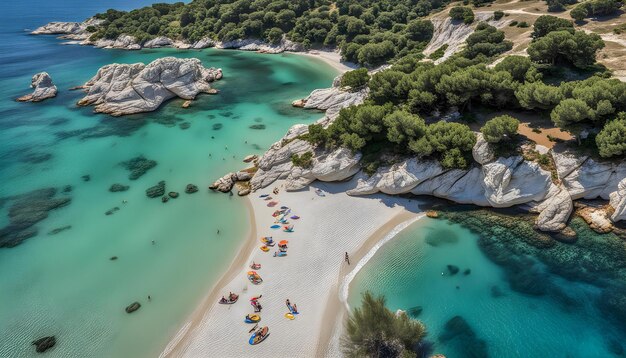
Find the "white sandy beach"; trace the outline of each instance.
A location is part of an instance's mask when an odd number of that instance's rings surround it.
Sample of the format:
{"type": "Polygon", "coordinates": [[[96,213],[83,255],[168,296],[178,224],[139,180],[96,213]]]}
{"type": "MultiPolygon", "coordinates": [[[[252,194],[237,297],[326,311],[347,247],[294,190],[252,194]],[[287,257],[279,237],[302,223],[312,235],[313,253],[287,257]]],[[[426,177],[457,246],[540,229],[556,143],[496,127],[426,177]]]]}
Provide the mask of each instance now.
{"type": "Polygon", "coordinates": [[[256,237],[247,242],[233,265],[199,309],[167,347],[161,356],[214,357],[291,357],[338,356],[337,337],[345,308],[339,301],[339,289],[344,279],[364,256],[396,226],[421,215],[417,201],[383,195],[374,195],[366,197],[351,197],[345,194],[345,189],[355,183],[342,183],[334,184],[317,182],[304,191],[271,195],[280,202],[275,208],[266,207],[267,202],[259,198],[259,194],[270,194],[274,186],[250,195],[256,229],[256,237]],[[263,307],[259,326],[269,326],[270,337],[254,347],[248,344],[250,324],[244,324],[244,317],[253,311],[248,298],[263,295],[260,301],[263,307]],[[269,228],[274,224],[273,212],[282,205],[292,208],[292,215],[298,215],[302,219],[290,221],[296,226],[294,232],[288,233],[269,228]],[[273,252],[278,250],[276,246],[266,253],[261,251],[259,237],[272,236],[275,241],[289,240],[288,256],[284,257],[273,257],[273,252]],[[264,281],[261,285],[252,285],[245,275],[252,260],[263,265],[258,271],[264,281]],[[219,305],[216,300],[230,291],[240,294],[239,301],[233,305],[219,305]],[[288,311],[285,304],[286,298],[297,305],[300,314],[292,321],[283,317],[288,311]],[[314,190],[317,186],[327,192],[325,197],[316,196],[314,190]],[[349,267],[344,261],[344,252],[349,252],[351,263],[349,267]]]}
{"type": "Polygon", "coordinates": [[[288,52],[291,53],[306,56],[317,58],[325,62],[334,68],[342,74],[348,71],[358,68],[358,66],[354,64],[348,62],[344,62],[341,60],[341,56],[338,51],[316,50],[313,50],[305,52],[288,52]]]}

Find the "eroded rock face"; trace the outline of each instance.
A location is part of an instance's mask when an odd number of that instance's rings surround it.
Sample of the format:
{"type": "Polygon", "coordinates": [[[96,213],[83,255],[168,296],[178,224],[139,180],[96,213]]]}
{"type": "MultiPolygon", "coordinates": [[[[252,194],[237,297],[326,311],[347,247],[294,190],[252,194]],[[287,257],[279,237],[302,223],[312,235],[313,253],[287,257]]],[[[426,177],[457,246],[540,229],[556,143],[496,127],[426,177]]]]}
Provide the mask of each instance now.
{"type": "Polygon", "coordinates": [[[147,65],[141,63],[131,64],[113,64],[102,67],[95,76],[84,85],[87,95],[77,103],[82,106],[93,105],[96,112],[107,113],[116,116],[152,111],[156,109],[165,101],[175,97],[192,100],[200,93],[212,93],[209,82],[222,77],[221,69],[205,68],[198,59],[180,59],[172,57],[164,57],[156,60],[147,65]]]}
{"type": "Polygon", "coordinates": [[[500,158],[496,161],[482,166],[484,177],[482,184],[485,190],[485,196],[492,207],[508,207],[519,204],[535,201],[543,200],[546,196],[552,183],[550,173],[540,168],[538,164],[533,162],[524,161],[522,157],[516,156],[517,157],[500,158]]]}
{"type": "Polygon", "coordinates": [[[477,139],[476,143],[473,148],[472,153],[474,160],[478,163],[482,165],[490,162],[494,160],[495,156],[494,151],[490,144],[486,141],[481,133],[477,133],[476,137],[477,139]]]}
{"type": "Polygon", "coordinates": [[[302,51],[303,49],[302,45],[293,42],[287,39],[283,35],[283,39],[278,44],[274,45],[268,43],[257,39],[243,39],[224,42],[219,42],[215,44],[215,48],[236,49],[250,51],[255,51],[265,53],[281,53],[285,51],[302,51]]]}
{"type": "Polygon", "coordinates": [[[17,101],[24,102],[29,101],[33,102],[37,102],[45,100],[45,99],[55,97],[57,93],[57,87],[53,83],[51,78],[47,72],[42,72],[34,75],[32,78],[30,87],[34,89],[33,93],[21,97],[17,99],[17,101]]]}
{"type": "Polygon", "coordinates": [[[626,220],[626,177],[620,181],[618,185],[618,189],[614,192],[610,194],[610,205],[614,210],[610,218],[614,222],[622,220],[626,220]]]}
{"type": "Polygon", "coordinates": [[[536,220],[536,226],[539,230],[553,232],[558,232],[566,228],[566,224],[573,210],[573,203],[570,194],[564,186],[559,186],[553,185],[550,191],[547,195],[547,199],[538,205],[536,209],[539,213],[539,214],[536,220]]]}
{"type": "Polygon", "coordinates": [[[86,30],[90,26],[98,26],[103,20],[93,18],[89,18],[83,22],[51,22],[38,28],[30,33],[34,35],[63,35],[62,38],[77,40],[87,40],[92,34],[86,30]]]}
{"type": "Polygon", "coordinates": [[[367,96],[369,92],[367,88],[354,92],[343,91],[338,87],[332,87],[330,88],[314,90],[311,94],[303,99],[291,103],[295,106],[302,107],[308,109],[317,109],[326,111],[325,116],[321,123],[325,126],[329,125],[337,116],[341,109],[349,106],[361,104],[367,96]]]}
{"type": "Polygon", "coordinates": [[[591,158],[567,152],[553,152],[553,156],[557,169],[560,178],[574,200],[582,198],[589,199],[602,198],[608,200],[611,193],[617,190],[618,183],[626,177],[626,163],[614,164],[616,163],[600,163],[591,158]]]}

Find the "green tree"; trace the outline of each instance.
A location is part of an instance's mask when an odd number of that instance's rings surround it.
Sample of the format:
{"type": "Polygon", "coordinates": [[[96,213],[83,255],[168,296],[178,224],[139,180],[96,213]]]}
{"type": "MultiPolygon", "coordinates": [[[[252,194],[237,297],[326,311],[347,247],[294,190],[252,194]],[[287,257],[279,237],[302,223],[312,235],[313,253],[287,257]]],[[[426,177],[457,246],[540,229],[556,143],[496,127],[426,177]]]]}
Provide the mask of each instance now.
{"type": "Polygon", "coordinates": [[[573,34],[574,30],[573,24],[571,21],[553,16],[547,15],[543,15],[538,17],[533,26],[533,32],[531,35],[533,39],[537,39],[542,37],[553,31],[567,31],[573,34]]]}
{"type": "Polygon", "coordinates": [[[551,119],[558,127],[573,130],[571,131],[578,132],[578,126],[581,122],[591,120],[594,116],[593,111],[583,100],[570,98],[562,101],[551,111],[551,119]]]}
{"type": "Polygon", "coordinates": [[[272,44],[277,44],[281,42],[284,33],[283,32],[280,28],[274,27],[267,31],[266,37],[268,41],[272,44]]]}
{"type": "Polygon", "coordinates": [[[383,120],[387,131],[387,140],[392,143],[400,144],[406,147],[410,141],[422,137],[426,131],[426,125],[423,119],[418,116],[402,110],[397,110],[385,116],[383,120]]]}
{"type": "Polygon", "coordinates": [[[571,10],[570,15],[570,16],[578,22],[581,22],[589,15],[587,10],[586,7],[582,6],[578,6],[571,10]]]}
{"type": "Polygon", "coordinates": [[[547,85],[541,82],[534,82],[532,83],[526,83],[518,87],[515,92],[515,96],[522,107],[528,109],[549,109],[553,108],[562,101],[564,97],[562,92],[559,87],[547,85]]]}
{"type": "Polygon", "coordinates": [[[360,68],[360,69],[349,71],[343,74],[341,78],[341,86],[344,87],[350,86],[353,89],[358,89],[366,85],[369,81],[370,77],[366,68],[360,68]]]}
{"type": "Polygon", "coordinates": [[[497,143],[506,137],[506,138],[510,138],[516,134],[519,124],[518,120],[508,115],[501,115],[488,120],[485,124],[480,130],[484,137],[487,142],[492,143],[497,143]]]}
{"type": "Polygon", "coordinates": [[[414,350],[426,335],[426,328],[421,322],[411,319],[405,314],[397,315],[385,307],[385,297],[375,297],[369,292],[364,292],[360,308],[355,308],[349,315],[345,324],[345,332],[341,341],[342,351],[348,357],[411,357],[415,357],[417,352],[414,350]]]}
{"type": "Polygon", "coordinates": [[[410,40],[422,42],[428,41],[432,38],[434,30],[434,26],[431,21],[427,20],[413,20],[407,24],[406,30],[407,36],[410,40]]]}
{"type": "Polygon", "coordinates": [[[598,134],[596,137],[596,144],[600,155],[606,158],[618,156],[622,156],[626,154],[626,113],[621,112],[618,116],[618,118],[607,122],[602,130],[598,134]]]}
{"type": "Polygon", "coordinates": [[[467,45],[462,54],[466,57],[472,59],[480,55],[491,57],[509,50],[512,48],[512,42],[504,40],[505,36],[504,32],[496,29],[494,26],[491,26],[484,22],[480,22],[477,26],[474,32],[467,38],[466,43],[467,45]]]}
{"type": "Polygon", "coordinates": [[[495,69],[498,71],[505,71],[511,74],[514,80],[520,82],[524,82],[527,73],[533,66],[532,62],[528,57],[524,56],[512,55],[504,58],[501,62],[496,65],[495,69]]]}
{"type": "Polygon", "coordinates": [[[588,35],[582,31],[577,31],[573,34],[567,31],[554,31],[532,42],[527,50],[530,57],[534,62],[542,63],[546,63],[554,65],[559,59],[572,63],[575,67],[585,68],[595,63],[596,52],[604,47],[604,43],[600,36],[594,33],[588,35]]]}
{"type": "Polygon", "coordinates": [[[449,16],[454,20],[458,21],[462,21],[466,24],[471,24],[474,20],[474,14],[470,7],[466,7],[460,6],[456,6],[451,8],[449,12],[449,16]]]}

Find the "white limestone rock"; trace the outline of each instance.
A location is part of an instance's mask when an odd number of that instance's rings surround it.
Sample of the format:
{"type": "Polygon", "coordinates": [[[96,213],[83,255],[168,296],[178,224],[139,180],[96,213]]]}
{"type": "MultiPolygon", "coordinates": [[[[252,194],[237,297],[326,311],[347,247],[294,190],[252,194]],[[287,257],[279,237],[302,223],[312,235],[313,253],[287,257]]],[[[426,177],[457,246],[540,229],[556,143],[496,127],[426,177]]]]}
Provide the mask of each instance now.
{"type": "Polygon", "coordinates": [[[614,211],[610,218],[614,222],[622,220],[626,220],[626,177],[619,182],[617,190],[610,194],[610,205],[614,210],[614,211]]]}
{"type": "Polygon", "coordinates": [[[190,47],[193,49],[202,49],[212,47],[214,47],[216,42],[209,38],[203,38],[195,43],[190,47]]]}
{"type": "Polygon", "coordinates": [[[23,96],[18,98],[17,101],[24,102],[29,101],[33,102],[37,102],[45,100],[45,99],[55,97],[57,93],[57,87],[53,83],[51,78],[47,72],[42,72],[35,74],[32,78],[30,87],[34,89],[33,93],[23,96]]]}
{"type": "Polygon", "coordinates": [[[173,41],[167,37],[161,36],[145,42],[142,47],[147,48],[154,48],[167,47],[172,45],[173,41]]]}
{"type": "Polygon", "coordinates": [[[353,105],[362,104],[370,91],[366,88],[356,92],[343,91],[338,87],[330,87],[332,88],[321,89],[317,89],[311,92],[311,94],[305,98],[294,102],[294,106],[299,106],[308,109],[317,109],[326,111],[324,125],[327,126],[335,119],[341,109],[353,105]]]}
{"type": "Polygon", "coordinates": [[[567,222],[573,210],[573,202],[569,193],[563,185],[559,186],[553,185],[546,199],[538,205],[535,209],[539,214],[536,220],[536,228],[542,231],[559,232],[566,228],[567,222]]]}
{"type": "Polygon", "coordinates": [[[141,63],[131,64],[111,64],[100,68],[97,74],[83,86],[88,94],[77,103],[82,106],[93,105],[96,112],[107,113],[115,116],[152,111],[156,109],[165,101],[175,97],[192,100],[200,93],[212,93],[207,79],[221,77],[221,70],[203,67],[199,59],[181,59],[170,57],[158,59],[147,65],[141,63]]]}
{"type": "Polygon", "coordinates": [[[483,185],[485,192],[485,197],[493,207],[508,207],[519,204],[535,201],[543,200],[546,196],[552,184],[550,172],[541,169],[537,163],[524,161],[520,156],[505,158],[500,158],[495,162],[486,164],[482,167],[484,176],[483,185]]]}
{"type": "Polygon", "coordinates": [[[250,51],[256,51],[266,53],[281,53],[285,51],[302,51],[303,47],[301,45],[287,39],[284,35],[280,43],[276,44],[270,44],[264,41],[257,39],[242,39],[224,42],[215,43],[215,48],[236,49],[250,51]]]}
{"type": "Polygon", "coordinates": [[[311,174],[315,179],[328,182],[345,180],[357,173],[360,169],[359,163],[362,157],[362,153],[354,153],[350,150],[346,148],[339,148],[327,154],[320,152],[322,153],[317,153],[313,160],[313,166],[311,170],[311,174]]]}
{"type": "Polygon", "coordinates": [[[87,40],[92,34],[86,30],[90,26],[96,26],[102,23],[104,21],[94,18],[90,18],[82,22],[51,22],[32,31],[31,34],[36,35],[64,35],[60,37],[73,40],[87,40]]]}
{"type": "Polygon", "coordinates": [[[472,154],[475,161],[482,165],[490,162],[494,160],[495,156],[494,151],[490,144],[486,141],[481,132],[476,134],[477,141],[472,150],[472,154]]]}

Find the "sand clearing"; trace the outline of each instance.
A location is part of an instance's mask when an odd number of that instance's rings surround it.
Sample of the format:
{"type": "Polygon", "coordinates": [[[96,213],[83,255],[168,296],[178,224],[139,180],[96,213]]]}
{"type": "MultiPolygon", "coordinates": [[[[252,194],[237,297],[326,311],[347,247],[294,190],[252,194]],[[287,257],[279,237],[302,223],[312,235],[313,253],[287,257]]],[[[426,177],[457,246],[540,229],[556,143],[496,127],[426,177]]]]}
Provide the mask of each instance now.
{"type": "Polygon", "coordinates": [[[348,71],[358,68],[358,66],[352,63],[342,61],[340,53],[336,51],[313,50],[306,52],[292,52],[292,53],[300,55],[308,56],[317,58],[325,62],[334,68],[342,74],[348,71]]]}
{"type": "Polygon", "coordinates": [[[317,183],[306,191],[271,195],[280,202],[275,208],[266,207],[267,202],[257,197],[263,193],[271,193],[272,188],[249,195],[256,220],[257,237],[246,244],[233,266],[208,297],[208,301],[198,310],[164,352],[162,356],[269,357],[337,356],[337,338],[345,306],[340,303],[338,290],[344,278],[375,245],[401,222],[420,216],[418,201],[380,195],[364,197],[351,197],[345,194],[346,188],[354,186],[354,182],[334,184],[317,183]],[[263,294],[260,326],[269,326],[270,336],[256,347],[248,344],[250,324],[244,324],[244,317],[253,311],[248,298],[263,294]],[[275,221],[271,214],[282,205],[292,208],[292,215],[298,215],[302,219],[289,221],[296,226],[292,234],[269,228],[275,221]],[[273,236],[275,241],[289,240],[288,257],[273,257],[273,252],[278,250],[277,245],[265,254],[260,249],[260,236],[273,236]],[[264,281],[261,285],[252,285],[245,275],[252,260],[263,265],[258,271],[264,281]],[[217,304],[217,300],[230,291],[240,294],[239,302],[230,306],[217,304]],[[285,304],[286,298],[297,305],[300,313],[294,321],[283,317],[288,310],[285,304]],[[326,197],[315,195],[314,186],[326,191],[326,197]],[[352,265],[348,266],[344,261],[344,252],[349,252],[352,265]]]}

